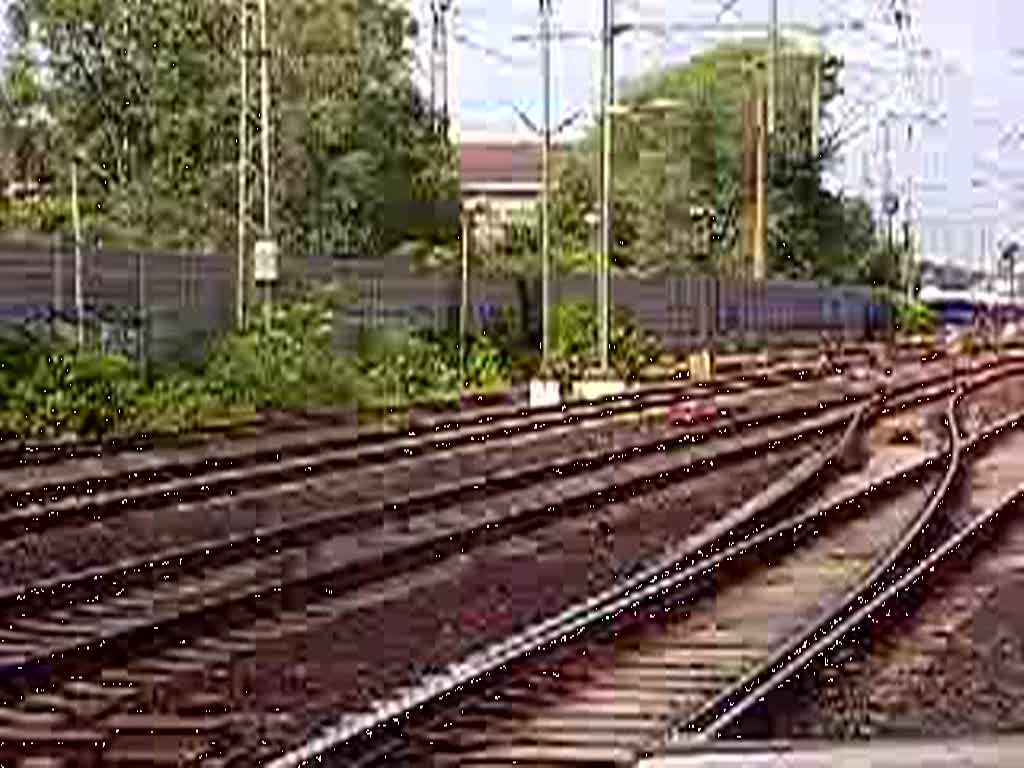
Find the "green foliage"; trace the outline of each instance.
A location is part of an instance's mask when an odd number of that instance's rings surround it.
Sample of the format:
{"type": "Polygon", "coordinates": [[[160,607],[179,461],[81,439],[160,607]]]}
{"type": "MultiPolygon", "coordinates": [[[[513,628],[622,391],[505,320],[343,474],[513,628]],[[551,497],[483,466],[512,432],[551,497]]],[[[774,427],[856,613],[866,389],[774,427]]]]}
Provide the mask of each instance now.
{"type": "MultiPolygon", "coordinates": [[[[203,362],[192,371],[156,372],[148,376],[124,358],[26,339],[0,343],[0,433],[36,438],[68,435],[86,439],[114,435],[187,432],[251,415],[262,409],[357,403],[362,407],[404,409],[415,403],[455,403],[463,387],[476,391],[492,391],[536,370],[536,354],[526,350],[521,325],[514,313],[504,312],[468,340],[465,381],[460,381],[457,335],[450,331],[382,329],[361,333],[354,356],[340,355],[334,348],[336,296],[329,292],[282,303],[274,309],[269,326],[257,321],[248,330],[227,334],[211,346],[203,362]]],[[[596,365],[594,312],[587,304],[564,304],[556,306],[552,373],[565,381],[585,377],[596,365]]],[[[619,310],[612,331],[610,359],[619,376],[633,377],[661,353],[657,343],[638,329],[627,311],[619,310]]]]}
{"type": "MultiPolygon", "coordinates": [[[[235,244],[239,97],[240,4],[189,0],[13,0],[7,5],[11,38],[3,80],[3,142],[13,160],[1,180],[46,181],[45,197],[65,205],[72,152],[82,152],[80,179],[84,230],[108,242],[189,249],[231,249],[235,244]]],[[[455,157],[442,132],[431,131],[423,103],[412,84],[407,10],[387,0],[341,3],[324,0],[281,0],[270,4],[271,129],[275,233],[282,242],[283,267],[312,250],[380,252],[400,241],[409,230],[452,238],[451,226],[423,212],[438,200],[456,199],[455,157]]],[[[48,233],[67,225],[53,215],[31,211],[0,213],[0,228],[21,221],[48,233]]],[[[257,68],[250,66],[250,129],[253,169],[259,151],[257,68]]],[[[257,43],[255,13],[250,14],[250,47],[257,43]]]]}
{"type": "Polygon", "coordinates": [[[903,332],[910,335],[932,336],[935,332],[937,319],[935,311],[924,303],[915,301],[901,304],[898,308],[896,322],[898,328],[903,332]]]}
{"type": "MultiPolygon", "coordinates": [[[[598,363],[597,344],[597,317],[592,305],[580,302],[570,302],[557,305],[553,311],[552,369],[551,374],[565,383],[583,378],[593,372],[598,363]]],[[[657,340],[637,327],[630,312],[623,308],[616,308],[614,320],[610,329],[609,349],[609,360],[618,375],[634,379],[641,369],[660,356],[661,350],[657,340]]]]}
{"type": "Polygon", "coordinates": [[[134,421],[137,415],[136,404],[144,385],[130,362],[122,358],[101,355],[88,351],[81,352],[58,345],[50,345],[40,348],[28,344],[8,342],[2,352],[0,387],[0,432],[39,437],[53,437],[63,434],[102,435],[134,421]]]}
{"type": "Polygon", "coordinates": [[[454,344],[445,344],[441,336],[430,332],[408,332],[392,330],[363,332],[359,341],[357,363],[361,384],[362,402],[370,406],[400,408],[408,406],[412,402],[457,399],[459,390],[458,358],[454,344]]]}
{"type": "Polygon", "coordinates": [[[362,384],[360,392],[363,404],[376,407],[404,407],[414,402],[435,402],[454,401],[463,387],[476,391],[488,391],[508,384],[514,373],[520,341],[514,315],[506,312],[468,339],[465,360],[465,380],[460,382],[457,332],[422,329],[407,331],[395,329],[364,332],[360,338],[357,353],[357,364],[362,384]]]}
{"type": "Polygon", "coordinates": [[[227,335],[213,347],[203,373],[207,389],[224,403],[256,407],[300,406],[309,403],[331,403],[348,401],[353,395],[351,365],[333,350],[334,328],[333,308],[327,299],[299,301],[274,308],[269,326],[257,318],[245,332],[227,335]]]}
{"type": "MultiPolygon", "coordinates": [[[[744,169],[743,146],[744,124],[752,98],[764,82],[763,64],[769,48],[763,40],[718,45],[680,65],[662,69],[626,85],[621,101],[637,108],[614,121],[615,174],[613,196],[613,263],[620,269],[646,271],[677,267],[700,270],[730,270],[736,266],[744,169]],[[668,110],[645,111],[643,106],[659,100],[673,104],[668,110]]],[[[823,111],[838,92],[839,64],[833,59],[794,51],[786,51],[784,76],[777,81],[777,124],[771,147],[768,195],[769,265],[774,274],[842,280],[867,279],[876,242],[870,208],[861,201],[844,198],[823,188],[821,173],[835,154],[840,137],[821,135],[816,157],[813,153],[811,87],[818,67],[823,111]]],[[[593,235],[584,218],[598,201],[599,132],[595,127],[579,146],[556,158],[556,181],[553,205],[554,241],[565,253],[579,253],[591,248],[593,235]]]]}
{"type": "Polygon", "coordinates": [[[88,438],[116,434],[188,431],[265,408],[347,403],[354,397],[352,364],[333,350],[333,312],[329,301],[321,296],[277,307],[269,328],[257,324],[245,332],[228,334],[214,345],[198,371],[165,373],[148,377],[128,360],[87,350],[81,351],[28,339],[8,342],[0,351],[0,431],[25,436],[52,437],[64,434],[88,438]]]}

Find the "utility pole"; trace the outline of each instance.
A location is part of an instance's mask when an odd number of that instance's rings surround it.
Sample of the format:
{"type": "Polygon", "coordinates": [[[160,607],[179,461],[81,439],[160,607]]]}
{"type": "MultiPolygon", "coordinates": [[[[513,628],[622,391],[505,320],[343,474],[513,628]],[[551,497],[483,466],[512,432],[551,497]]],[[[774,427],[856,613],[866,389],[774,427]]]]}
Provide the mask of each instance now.
{"type": "Polygon", "coordinates": [[[756,281],[766,279],[767,214],[767,187],[766,183],[768,159],[768,129],[766,117],[766,98],[758,94],[755,99],[756,161],[756,198],[753,253],[753,277],[756,281]]]}
{"type": "Polygon", "coordinates": [[[263,213],[262,240],[257,251],[257,261],[264,262],[259,277],[263,277],[264,289],[264,308],[265,322],[269,328],[271,317],[272,284],[277,278],[277,250],[272,238],[270,214],[271,207],[269,121],[270,100],[269,91],[269,52],[267,34],[267,0],[259,0],[260,45],[261,65],[260,69],[261,101],[261,152],[263,183],[263,213]]]}
{"type": "Polygon", "coordinates": [[[608,371],[610,295],[609,274],[610,268],[611,233],[612,159],[612,106],[614,102],[614,11],[613,0],[603,0],[602,115],[602,148],[601,171],[602,190],[601,201],[601,241],[598,283],[599,339],[599,359],[602,372],[608,371]]]}
{"type": "Polygon", "coordinates": [[[769,59],[767,65],[767,98],[768,102],[767,111],[767,132],[773,136],[775,132],[776,110],[776,85],[779,49],[778,0],[770,0],[770,46],[769,59]]]}
{"type": "Polygon", "coordinates": [[[892,258],[895,245],[894,241],[893,220],[896,213],[898,203],[892,188],[891,139],[891,129],[889,115],[882,120],[883,139],[883,211],[887,218],[887,240],[889,251],[892,258]]]}
{"type": "Polygon", "coordinates": [[[821,83],[821,68],[823,64],[823,56],[821,47],[815,39],[812,73],[811,110],[811,146],[812,156],[816,163],[819,159],[819,147],[821,83]]]}
{"type": "Polygon", "coordinates": [[[431,40],[429,69],[429,98],[431,127],[436,130],[437,126],[437,74],[439,50],[439,28],[440,24],[438,0],[431,0],[431,40]]]}
{"type": "Polygon", "coordinates": [[[447,15],[451,7],[452,0],[439,0],[440,5],[439,24],[439,40],[441,60],[441,88],[442,118],[444,126],[448,124],[449,102],[448,85],[449,81],[448,64],[448,46],[447,15]]]}
{"type": "Polygon", "coordinates": [[[542,186],[541,223],[541,305],[542,341],[541,346],[542,362],[546,371],[549,356],[550,338],[550,179],[551,125],[550,105],[551,99],[551,74],[550,70],[551,58],[551,31],[550,26],[551,0],[539,0],[541,36],[541,59],[543,102],[542,186]]]}
{"type": "Polygon", "coordinates": [[[247,123],[248,117],[248,0],[240,0],[240,26],[241,30],[240,53],[240,90],[238,180],[238,233],[236,274],[236,325],[241,330],[245,324],[246,264],[246,252],[247,188],[247,177],[249,156],[247,123]]]}
{"type": "Polygon", "coordinates": [[[892,180],[890,122],[892,115],[888,113],[883,119],[883,190],[883,211],[887,219],[887,244],[890,273],[887,288],[888,301],[891,307],[894,287],[891,283],[893,277],[898,277],[898,266],[896,262],[896,258],[893,225],[894,219],[899,207],[899,199],[892,189],[892,180]]]}
{"type": "Polygon", "coordinates": [[[466,387],[466,378],[465,357],[467,342],[469,318],[469,279],[470,241],[473,235],[476,208],[463,208],[461,214],[462,236],[461,241],[461,287],[459,325],[459,363],[460,387],[466,387]]]}
{"type": "Polygon", "coordinates": [[[77,342],[79,347],[84,346],[84,310],[82,262],[81,244],[82,240],[78,193],[78,172],[79,158],[77,152],[72,160],[71,175],[71,187],[74,248],[74,289],[75,297],[77,342]]]}
{"type": "Polygon", "coordinates": [[[746,272],[748,263],[753,264],[754,243],[756,236],[757,181],[756,182],[757,167],[756,100],[754,94],[747,94],[742,103],[741,181],[740,228],[736,266],[738,272],[746,272]]]}
{"type": "Polygon", "coordinates": [[[1008,263],[1009,277],[1009,290],[1011,302],[1015,301],[1016,295],[1016,259],[1019,247],[1015,242],[1011,242],[1003,251],[1003,259],[1008,263]]]}

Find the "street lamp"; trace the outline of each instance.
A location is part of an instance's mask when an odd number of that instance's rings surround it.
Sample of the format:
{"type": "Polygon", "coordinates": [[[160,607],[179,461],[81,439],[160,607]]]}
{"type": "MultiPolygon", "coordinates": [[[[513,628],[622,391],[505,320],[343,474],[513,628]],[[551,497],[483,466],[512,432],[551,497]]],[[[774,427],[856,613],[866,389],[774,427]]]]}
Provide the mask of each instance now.
{"type": "Polygon", "coordinates": [[[482,213],[484,209],[482,204],[477,203],[464,208],[461,213],[461,288],[459,326],[459,362],[460,388],[466,385],[465,353],[467,344],[469,303],[469,275],[470,239],[473,235],[475,221],[477,216],[482,213]]]}
{"type": "Polygon", "coordinates": [[[84,161],[84,153],[80,148],[73,153],[71,172],[71,197],[74,245],[74,287],[76,314],[76,337],[79,348],[84,345],[84,303],[82,274],[81,233],[81,223],[78,192],[78,165],[84,161]]]}

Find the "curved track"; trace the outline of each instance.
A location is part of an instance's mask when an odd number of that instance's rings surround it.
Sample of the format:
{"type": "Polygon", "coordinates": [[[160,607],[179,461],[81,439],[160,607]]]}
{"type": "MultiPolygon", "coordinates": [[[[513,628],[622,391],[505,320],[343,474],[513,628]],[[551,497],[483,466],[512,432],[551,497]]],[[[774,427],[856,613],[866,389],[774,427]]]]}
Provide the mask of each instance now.
{"type": "MultiPolygon", "coordinates": [[[[432,691],[422,690],[382,711],[376,720],[354,721],[308,749],[274,765],[287,765],[335,744],[347,747],[335,764],[353,764],[353,758],[378,759],[390,754],[391,759],[434,764],[556,764],[583,760],[591,764],[627,764],[662,731],[664,717],[689,701],[691,707],[722,686],[713,669],[742,669],[747,657],[761,658],[774,643],[759,647],[749,642],[732,642],[712,626],[707,632],[666,639],[673,631],[661,626],[652,631],[643,621],[638,632],[636,614],[623,621],[622,614],[644,604],[644,611],[660,612],[658,595],[671,594],[677,599],[680,585],[705,576],[753,552],[763,553],[772,541],[817,523],[833,503],[775,520],[763,516],[793,494],[806,494],[827,464],[838,460],[841,447],[815,457],[736,516],[709,530],[703,544],[663,563],[627,586],[613,591],[571,615],[564,615],[491,652],[492,656],[465,667],[432,691]],[[425,715],[415,719],[401,739],[389,741],[386,733],[378,734],[375,746],[359,739],[366,729],[419,705],[430,705],[445,713],[438,719],[425,715]],[[586,634],[536,663],[527,661],[525,671],[512,666],[539,647],[556,645],[584,629],[586,634]],[[438,697],[483,676],[491,678],[477,684],[473,696],[457,695],[457,706],[439,703],[438,697]],[[703,658],[711,661],[709,675],[694,674],[693,664],[703,658]],[[670,647],[677,647],[675,666],[665,655],[670,647]],[[603,641],[592,636],[604,620],[603,641]]],[[[935,457],[905,467],[889,481],[935,472],[935,457]]],[[[909,524],[898,516],[889,523],[904,533],[895,548],[914,535],[928,508],[909,524]]],[[[878,532],[861,525],[861,547],[878,532]]]]}
{"type": "MultiPolygon", "coordinates": [[[[190,654],[214,656],[232,651],[232,643],[219,640],[227,627],[250,624],[263,614],[300,611],[369,582],[403,574],[412,568],[549,523],[552,500],[563,515],[584,513],[593,504],[607,503],[610,488],[642,491],[653,484],[677,481],[732,456],[738,457],[795,436],[840,427],[858,407],[853,404],[814,415],[801,424],[750,430],[730,439],[727,451],[721,444],[691,451],[683,458],[661,450],[625,474],[617,467],[605,472],[605,480],[573,485],[573,477],[553,498],[550,482],[544,497],[524,506],[499,510],[450,508],[452,497],[440,492],[434,510],[409,527],[412,506],[392,515],[392,525],[382,525],[381,509],[364,536],[356,532],[362,526],[336,511],[269,530],[199,544],[99,570],[63,574],[0,595],[10,626],[0,637],[7,690],[22,699],[18,707],[0,715],[14,730],[0,732],[0,753],[5,735],[35,736],[50,743],[59,738],[79,746],[89,739],[109,738],[109,728],[116,729],[122,764],[131,764],[131,733],[159,731],[173,743],[176,732],[190,724],[178,714],[165,721],[154,715],[132,718],[117,714],[144,702],[147,690],[177,664],[187,664],[190,654]],[[51,711],[74,712],[73,723],[105,718],[103,729],[75,732],[55,727],[51,711]],[[66,681],[56,694],[23,695],[40,681],[56,678],[66,681]],[[119,660],[152,657],[153,666],[137,665],[117,675],[119,660]],[[121,678],[124,687],[72,681],[94,673],[106,684],[121,678]],[[180,639],[190,644],[172,657],[166,652],[180,639]],[[47,735],[31,730],[46,723],[47,735]]],[[[816,459],[803,461],[801,472],[814,474],[822,469],[816,459]]],[[[907,403],[924,397],[910,387],[901,395],[907,403]]],[[[594,465],[609,460],[607,453],[592,456],[594,465]]],[[[991,377],[1009,374],[1010,368],[990,373],[991,377]]],[[[942,385],[933,386],[932,398],[942,391],[942,385]]],[[[737,520],[732,533],[743,529],[737,520]]],[[[801,489],[795,484],[784,495],[801,489]]]]}

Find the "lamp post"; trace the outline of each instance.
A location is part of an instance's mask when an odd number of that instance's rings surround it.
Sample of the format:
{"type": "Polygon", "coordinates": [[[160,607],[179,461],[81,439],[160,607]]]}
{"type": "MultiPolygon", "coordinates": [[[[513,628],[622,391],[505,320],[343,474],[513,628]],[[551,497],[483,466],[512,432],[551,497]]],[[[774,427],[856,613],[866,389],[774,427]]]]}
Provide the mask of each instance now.
{"type": "Polygon", "coordinates": [[[542,330],[541,351],[543,367],[546,371],[549,358],[550,334],[549,328],[550,254],[550,160],[552,131],[550,110],[551,94],[550,50],[551,46],[550,22],[551,12],[551,0],[540,0],[540,19],[542,43],[542,59],[541,63],[543,99],[542,190],[541,221],[541,319],[542,330]]]}
{"type": "Polygon", "coordinates": [[[278,247],[272,236],[270,213],[271,209],[270,147],[269,140],[270,123],[269,118],[270,101],[269,82],[269,51],[267,37],[267,0],[259,0],[260,69],[260,124],[263,206],[262,237],[256,244],[254,254],[254,277],[256,282],[262,282],[264,287],[264,315],[265,323],[269,329],[271,320],[272,285],[279,277],[278,247]]]}
{"type": "MultiPolygon", "coordinates": [[[[590,246],[593,253],[597,256],[596,270],[599,275],[601,267],[601,256],[600,252],[601,242],[601,217],[599,209],[592,209],[584,215],[584,221],[587,226],[590,237],[590,246]]],[[[600,282],[595,285],[595,296],[598,313],[601,311],[601,301],[600,282]]],[[[600,360],[600,351],[601,337],[599,332],[599,336],[596,342],[596,350],[600,360]]],[[[603,321],[599,314],[598,319],[598,326],[603,321]]]]}
{"type": "Polygon", "coordinates": [[[81,153],[77,150],[72,158],[71,177],[71,197],[74,246],[74,286],[76,317],[76,339],[79,347],[84,346],[84,306],[81,245],[81,221],[79,208],[78,185],[78,168],[81,161],[81,153]]]}
{"type": "Polygon", "coordinates": [[[468,330],[469,300],[469,279],[470,241],[473,235],[475,219],[482,209],[478,204],[463,208],[461,215],[461,281],[459,327],[459,365],[460,387],[464,387],[467,381],[465,364],[468,330]]]}
{"type": "Polygon", "coordinates": [[[1011,303],[1015,300],[1016,289],[1015,280],[1015,269],[1017,257],[1021,247],[1014,241],[1008,244],[1003,250],[1001,255],[1004,262],[1007,264],[1009,277],[1009,290],[1011,303]]]}

